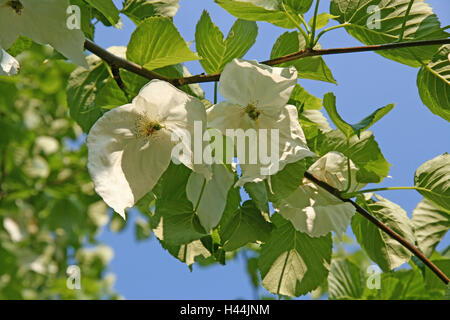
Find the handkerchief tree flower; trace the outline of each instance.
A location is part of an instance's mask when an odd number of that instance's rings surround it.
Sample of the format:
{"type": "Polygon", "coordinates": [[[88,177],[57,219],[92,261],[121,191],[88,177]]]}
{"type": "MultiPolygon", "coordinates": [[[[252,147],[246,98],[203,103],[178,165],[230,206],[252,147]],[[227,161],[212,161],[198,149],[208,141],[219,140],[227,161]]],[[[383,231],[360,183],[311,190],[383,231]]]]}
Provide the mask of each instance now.
{"type": "MultiPolygon", "coordinates": [[[[107,204],[123,217],[125,217],[125,209],[133,207],[135,203],[152,189],[169,165],[172,158],[172,149],[177,144],[177,140],[173,141],[172,134],[185,131],[193,134],[194,126],[194,121],[200,121],[206,128],[206,115],[205,108],[201,101],[190,96],[166,82],[158,80],[152,80],[142,88],[138,96],[133,99],[132,103],[121,106],[105,113],[94,125],[87,136],[88,158],[88,168],[93,180],[96,192],[100,195],[107,204]]],[[[176,159],[191,169],[195,169],[192,159],[185,154],[176,159]]]]}
{"type": "MultiPolygon", "coordinates": [[[[351,204],[343,201],[337,198],[325,190],[304,178],[303,184],[288,197],[282,200],[276,206],[280,214],[285,218],[291,221],[297,230],[309,234],[310,236],[317,237],[323,236],[334,230],[339,236],[346,231],[355,212],[355,207],[351,204]]],[[[346,190],[350,182],[350,191],[356,191],[365,186],[356,182],[356,175],[357,169],[354,164],[350,161],[350,171],[351,183],[348,178],[347,158],[340,153],[332,151],[328,153],[316,161],[308,170],[312,174],[317,178],[325,182],[339,190],[346,190]]]]}
{"type": "MultiPolygon", "coordinates": [[[[220,78],[219,91],[226,100],[215,105],[208,110],[208,125],[219,130],[226,136],[230,129],[239,130],[256,129],[258,143],[262,138],[259,129],[268,130],[269,134],[278,129],[279,137],[275,159],[278,163],[277,168],[273,169],[273,163],[263,163],[258,156],[255,164],[250,164],[238,154],[242,175],[236,186],[242,185],[248,182],[258,182],[283,169],[285,165],[302,159],[309,156],[314,156],[307,146],[305,137],[298,121],[298,115],[296,107],[287,103],[297,82],[297,72],[295,68],[286,68],[270,67],[256,62],[236,59],[226,65],[220,78]],[[264,175],[264,169],[268,173],[264,175]]],[[[247,154],[250,147],[247,142],[246,148],[247,154]]],[[[266,140],[271,142],[271,136],[266,140]]]]}

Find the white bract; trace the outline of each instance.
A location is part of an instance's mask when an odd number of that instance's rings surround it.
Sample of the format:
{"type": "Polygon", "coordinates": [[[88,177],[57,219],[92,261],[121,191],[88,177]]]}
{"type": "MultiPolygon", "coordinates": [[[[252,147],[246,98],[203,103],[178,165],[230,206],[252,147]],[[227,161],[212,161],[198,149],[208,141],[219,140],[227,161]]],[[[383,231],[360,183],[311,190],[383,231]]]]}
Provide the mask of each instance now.
{"type": "MultiPolygon", "coordinates": [[[[193,133],[194,121],[201,121],[204,127],[206,123],[206,115],[205,108],[201,101],[190,96],[166,82],[158,80],[152,80],[142,88],[139,94],[131,103],[116,108],[106,113],[94,124],[87,137],[88,157],[88,168],[94,182],[96,192],[101,196],[106,203],[125,218],[125,209],[133,207],[136,202],[153,188],[169,165],[171,160],[172,149],[178,142],[171,139],[172,133],[176,132],[180,133],[184,132],[193,133]]],[[[204,167],[194,165],[191,157],[185,156],[175,159],[195,171],[200,171],[204,167]]],[[[190,146],[185,146],[189,151],[190,146]]]]}
{"type": "MultiPolygon", "coordinates": [[[[285,218],[291,221],[294,227],[299,231],[308,233],[310,236],[317,237],[323,236],[332,231],[336,232],[340,236],[347,229],[355,212],[355,209],[352,204],[342,201],[323,189],[306,179],[304,179],[303,184],[287,198],[282,200],[277,206],[280,214],[285,218]]],[[[348,182],[347,158],[340,153],[332,151],[328,153],[316,161],[308,170],[312,174],[317,178],[342,191],[347,188],[348,182]]],[[[356,191],[364,186],[356,182],[356,175],[357,169],[351,161],[350,164],[350,169],[352,181],[350,191],[356,191]]]]}
{"type": "MultiPolygon", "coordinates": [[[[263,161],[260,148],[255,164],[241,158],[238,151],[239,164],[242,170],[242,175],[236,186],[242,185],[248,182],[258,182],[284,168],[286,164],[294,162],[308,156],[314,156],[307,146],[304,134],[299,124],[296,106],[287,105],[288,101],[297,82],[297,72],[294,67],[288,68],[271,67],[252,61],[236,59],[226,65],[220,78],[219,91],[226,100],[215,105],[208,110],[208,117],[209,127],[216,128],[226,135],[231,136],[230,131],[254,129],[258,140],[253,143],[261,148],[261,138],[267,137],[267,155],[271,154],[270,159],[275,161],[263,161]],[[278,141],[274,149],[271,141],[278,129],[278,141]],[[266,135],[262,135],[266,129],[266,135]]],[[[245,147],[247,151],[252,147],[249,142],[245,147]]]]}
{"type": "Polygon", "coordinates": [[[18,71],[20,67],[19,62],[0,47],[0,75],[6,75],[10,76],[15,75],[18,71]]]}
{"type": "Polygon", "coordinates": [[[76,64],[87,67],[83,52],[85,38],[83,32],[79,29],[69,30],[66,23],[68,17],[66,11],[69,6],[69,0],[0,0],[0,47],[7,49],[11,46],[20,35],[25,36],[40,44],[49,44],[54,48],[76,64]]]}

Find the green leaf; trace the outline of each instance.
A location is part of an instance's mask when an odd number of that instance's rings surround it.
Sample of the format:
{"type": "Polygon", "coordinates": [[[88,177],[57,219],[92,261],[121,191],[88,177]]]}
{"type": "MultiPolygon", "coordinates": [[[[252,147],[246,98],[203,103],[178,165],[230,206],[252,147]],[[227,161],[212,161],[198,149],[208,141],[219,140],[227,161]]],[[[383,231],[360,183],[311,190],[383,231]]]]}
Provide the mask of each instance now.
{"type": "Polygon", "coordinates": [[[373,300],[415,300],[434,299],[438,299],[443,295],[435,290],[430,290],[425,287],[423,276],[417,268],[412,270],[400,270],[395,272],[381,273],[380,288],[369,289],[366,285],[362,299],[373,300]]]}
{"type": "Polygon", "coordinates": [[[115,5],[114,4],[112,0],[85,0],[85,1],[100,12],[108,21],[111,25],[116,26],[118,23],[120,18],[119,17],[119,11],[115,5]]]}
{"type": "Polygon", "coordinates": [[[25,51],[30,49],[33,43],[33,41],[23,36],[19,36],[12,46],[7,50],[6,50],[10,55],[14,57],[25,51]]]}
{"type": "Polygon", "coordinates": [[[153,17],[145,20],[138,26],[131,36],[127,51],[127,59],[128,59],[151,70],[168,66],[187,61],[195,60],[199,59],[198,55],[192,52],[179,33],[172,21],[167,18],[153,17]]]}
{"type": "MultiPolygon", "coordinates": [[[[337,84],[331,72],[322,57],[318,56],[308,57],[283,63],[278,66],[282,67],[295,66],[298,72],[298,76],[299,78],[323,81],[337,84]]],[[[303,50],[307,47],[307,43],[302,34],[295,32],[287,32],[283,34],[278,38],[273,47],[270,55],[271,59],[277,58],[283,56],[303,50]]],[[[321,45],[318,45],[314,48],[319,49],[321,45]]]]}
{"type": "Polygon", "coordinates": [[[135,24],[138,24],[147,18],[155,16],[159,16],[164,17],[173,18],[177,12],[179,7],[178,0],[125,0],[121,12],[128,16],[135,24]]]}
{"type": "Polygon", "coordinates": [[[276,202],[287,197],[299,187],[302,183],[303,177],[305,172],[307,168],[307,159],[303,159],[296,162],[292,163],[286,165],[284,169],[272,176],[270,176],[270,180],[268,182],[268,192],[270,202],[276,202]]]}
{"type": "Polygon", "coordinates": [[[112,109],[119,106],[126,104],[129,102],[123,91],[119,87],[115,80],[109,77],[104,84],[95,97],[94,106],[95,107],[106,109],[112,109]]]}
{"type": "Polygon", "coordinates": [[[234,59],[243,57],[255,42],[258,32],[258,28],[255,22],[252,22],[238,19],[232,27],[226,39],[223,39],[223,35],[219,28],[212,22],[210,16],[206,10],[205,10],[197,24],[195,36],[196,42],[196,46],[198,53],[202,58],[200,62],[203,67],[208,74],[220,73],[226,65],[234,59]]]}
{"type": "Polygon", "coordinates": [[[324,134],[319,134],[316,147],[314,151],[321,157],[330,151],[338,151],[350,158],[359,169],[357,173],[357,181],[361,183],[380,183],[388,174],[390,165],[386,160],[381,152],[377,143],[371,131],[363,131],[359,139],[355,136],[350,138],[349,146],[347,146],[347,140],[343,133],[337,130],[333,130],[324,134]]]}
{"type": "Polygon", "coordinates": [[[416,207],[413,212],[412,220],[414,231],[418,246],[425,256],[430,257],[438,244],[446,234],[450,227],[450,211],[445,210],[435,205],[430,201],[424,198],[416,207]]]}
{"type": "Polygon", "coordinates": [[[296,106],[298,110],[320,110],[322,107],[322,100],[314,96],[308,92],[302,87],[297,83],[292,93],[290,99],[288,103],[296,106]]]}
{"type": "Polygon", "coordinates": [[[312,139],[318,136],[321,132],[323,133],[328,132],[332,130],[327,120],[320,110],[303,110],[299,115],[299,122],[302,128],[306,138],[308,142],[312,139]]]}
{"type": "Polygon", "coordinates": [[[104,111],[95,104],[97,93],[100,92],[105,85],[105,81],[109,76],[108,70],[103,62],[99,59],[93,56],[89,56],[87,60],[90,66],[89,70],[82,67],[79,67],[72,72],[69,79],[66,92],[67,94],[67,102],[70,109],[70,116],[79,124],[83,131],[87,133],[95,122],[103,115],[104,111]]]}
{"type": "Polygon", "coordinates": [[[259,264],[262,280],[262,285],[269,291],[274,294],[290,296],[299,296],[305,294],[318,287],[327,277],[331,260],[332,248],[332,242],[330,233],[325,237],[312,238],[305,234],[295,230],[291,223],[283,218],[278,214],[274,214],[271,219],[275,226],[267,243],[263,245],[260,253],[259,264]]]}
{"type": "Polygon", "coordinates": [[[226,205],[228,193],[234,182],[235,175],[224,164],[211,164],[212,174],[212,179],[205,181],[204,175],[200,173],[192,172],[189,178],[186,189],[187,197],[191,202],[194,207],[198,206],[196,213],[198,216],[203,227],[208,231],[217,226],[221,218],[226,205]]]}
{"type": "MultiPolygon", "coordinates": [[[[297,27],[286,14],[283,8],[282,2],[279,0],[213,0],[232,15],[238,18],[250,21],[266,21],[283,28],[293,29],[297,27]]],[[[293,2],[293,0],[289,0],[288,2],[293,2]]]]}
{"type": "Polygon", "coordinates": [[[269,238],[272,227],[270,223],[266,221],[259,210],[255,207],[251,201],[246,201],[241,208],[236,211],[233,218],[220,230],[220,236],[222,240],[224,250],[229,251],[235,250],[249,243],[260,241],[264,242],[269,238]]]}
{"type": "Polygon", "coordinates": [[[313,2],[313,0],[282,0],[282,1],[285,5],[286,6],[293,10],[296,14],[302,14],[307,12],[310,8],[313,2]]]}
{"type": "Polygon", "coordinates": [[[162,247],[166,249],[169,253],[182,262],[190,266],[200,259],[206,259],[210,257],[211,253],[204,245],[201,240],[195,240],[187,244],[181,245],[171,245],[164,242],[160,240],[162,247]]]}
{"type": "Polygon", "coordinates": [[[376,110],[371,114],[357,123],[355,124],[349,124],[342,119],[337,110],[336,105],[336,96],[332,93],[328,93],[324,95],[323,104],[330,118],[340,131],[344,133],[347,138],[349,138],[355,134],[359,137],[362,131],[366,130],[374,124],[394,108],[394,104],[390,104],[380,108],[376,110]]]}
{"type": "MultiPolygon", "coordinates": [[[[316,18],[316,30],[320,29],[326,26],[329,22],[329,20],[334,18],[338,18],[338,16],[335,16],[328,13],[320,13],[322,14],[318,14],[316,18]]],[[[312,17],[308,23],[310,27],[313,27],[314,19],[314,17],[312,17]]]]}
{"type": "Polygon", "coordinates": [[[328,276],[328,292],[330,300],[357,299],[361,298],[364,290],[363,283],[364,285],[364,278],[362,272],[358,266],[346,259],[334,259],[331,264],[330,272],[328,276]]]}
{"type": "MultiPolygon", "coordinates": [[[[383,271],[388,271],[398,267],[410,260],[411,253],[398,242],[361,215],[358,214],[353,217],[352,224],[352,229],[360,245],[371,259],[378,264],[383,271]]],[[[371,199],[367,201],[367,207],[374,217],[399,234],[411,243],[415,242],[412,226],[407,214],[400,206],[378,195],[374,195],[378,202],[371,199]]]]}
{"type": "MultiPolygon", "coordinates": [[[[432,271],[428,268],[426,268],[425,271],[425,284],[428,289],[436,289],[442,291],[443,295],[447,288],[447,285],[432,271]]],[[[442,272],[448,276],[449,274],[450,276],[450,259],[438,258],[440,259],[434,259],[430,261],[437,266],[442,272]]]]}
{"type": "Polygon", "coordinates": [[[441,47],[437,53],[428,64],[422,66],[419,71],[417,78],[417,84],[420,96],[424,104],[435,114],[449,121],[450,121],[450,45],[446,45],[441,47]]]}
{"type": "Polygon", "coordinates": [[[417,190],[427,199],[439,207],[440,207],[447,211],[450,211],[450,155],[446,153],[437,157],[422,164],[415,172],[414,183],[415,187],[421,188],[417,190]]]}
{"type": "MultiPolygon", "coordinates": [[[[403,23],[404,23],[406,11],[410,0],[381,1],[379,0],[332,0],[330,7],[330,14],[340,17],[336,19],[341,23],[347,23],[346,29],[348,33],[366,45],[373,45],[397,42],[400,38],[403,23]],[[379,9],[378,13],[370,10],[369,6],[377,6],[379,9]]],[[[429,5],[422,0],[415,0],[411,8],[406,24],[403,41],[417,41],[422,40],[447,38],[449,34],[441,29],[439,21],[429,5]]],[[[430,60],[438,48],[438,46],[420,46],[422,47],[407,48],[381,51],[377,51],[377,53],[389,59],[414,67],[418,67],[421,65],[418,58],[426,63],[430,60]]]]}
{"type": "Polygon", "coordinates": [[[179,245],[186,244],[205,236],[206,232],[201,225],[198,217],[194,212],[192,204],[187,198],[186,191],[186,187],[191,171],[182,165],[176,165],[171,163],[153,190],[156,195],[155,214],[151,218],[152,229],[159,230],[160,234],[159,239],[170,245],[179,245]]]}
{"type": "Polygon", "coordinates": [[[254,204],[258,209],[264,213],[269,213],[269,207],[268,200],[269,202],[267,191],[264,182],[259,182],[257,183],[253,182],[249,182],[244,185],[244,190],[248,193],[254,204]]]}

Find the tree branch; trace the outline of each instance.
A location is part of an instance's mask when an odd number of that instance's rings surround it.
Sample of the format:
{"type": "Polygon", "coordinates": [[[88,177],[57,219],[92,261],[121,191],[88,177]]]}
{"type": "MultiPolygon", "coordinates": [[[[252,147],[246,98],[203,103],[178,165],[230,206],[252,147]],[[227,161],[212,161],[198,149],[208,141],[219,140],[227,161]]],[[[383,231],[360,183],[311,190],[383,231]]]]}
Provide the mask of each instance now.
{"type": "MultiPolygon", "coordinates": [[[[166,81],[176,86],[180,86],[189,84],[211,82],[219,81],[220,74],[216,74],[206,75],[202,74],[183,78],[167,78],[134,63],[119,57],[100,47],[89,39],[85,40],[85,48],[112,65],[132,72],[150,80],[157,79],[166,81]]],[[[406,42],[354,47],[315,50],[309,49],[304,49],[297,52],[273,59],[267,60],[260,63],[272,66],[291,61],[313,56],[317,56],[373,51],[390,50],[397,49],[422,46],[439,45],[450,44],[450,39],[439,39],[437,40],[426,40],[410,42],[406,42]]]]}
{"type": "Polygon", "coordinates": [[[102,48],[92,41],[86,38],[84,45],[85,49],[86,49],[93,53],[112,66],[126,70],[141,76],[150,80],[157,79],[163,80],[168,82],[173,83],[173,79],[168,78],[160,75],[139,65],[125,59],[121,58],[102,48]]]}
{"type": "Polygon", "coordinates": [[[393,230],[377,219],[367,211],[352,200],[350,199],[343,198],[339,190],[320,180],[315,177],[309,172],[305,172],[305,178],[313,182],[327,191],[332,194],[339,199],[343,201],[351,203],[356,209],[356,211],[380,229],[396,240],[406,248],[418,258],[440,278],[445,284],[449,284],[449,278],[434,264],[426,257],[423,254],[420,250],[397,233],[393,230]]]}

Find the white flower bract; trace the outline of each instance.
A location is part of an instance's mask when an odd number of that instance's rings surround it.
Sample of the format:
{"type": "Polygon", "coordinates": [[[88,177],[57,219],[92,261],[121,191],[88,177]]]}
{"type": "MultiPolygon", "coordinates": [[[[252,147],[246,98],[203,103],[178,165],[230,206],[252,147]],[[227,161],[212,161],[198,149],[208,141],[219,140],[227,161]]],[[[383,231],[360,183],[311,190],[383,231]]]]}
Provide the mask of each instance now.
{"type": "Polygon", "coordinates": [[[15,75],[18,71],[20,67],[19,62],[0,47],[0,75],[6,75],[10,76],[15,75]]]}
{"type": "MultiPolygon", "coordinates": [[[[171,140],[172,132],[193,132],[194,121],[201,121],[206,128],[206,114],[204,104],[199,100],[190,96],[166,82],[158,80],[152,80],[142,88],[139,94],[131,103],[116,108],[106,113],[94,124],[87,137],[88,157],[88,168],[94,182],[96,192],[101,196],[106,203],[125,218],[125,209],[133,207],[136,202],[153,188],[169,165],[172,157],[172,149],[177,142],[171,140]]],[[[188,157],[181,157],[178,161],[195,171],[196,167],[188,157]]]]}
{"type": "MultiPolygon", "coordinates": [[[[346,231],[355,212],[354,206],[335,197],[327,191],[304,179],[303,184],[289,196],[278,204],[277,208],[280,214],[285,218],[291,221],[294,227],[298,230],[314,237],[324,236],[333,230],[339,236],[346,231]]],[[[333,151],[328,153],[319,159],[307,170],[317,178],[340,190],[346,190],[348,183],[348,179],[347,160],[345,156],[338,152],[333,151]]],[[[355,182],[357,169],[351,161],[350,163],[350,169],[352,181],[350,191],[356,191],[364,186],[355,182]]]]}
{"type": "Polygon", "coordinates": [[[272,163],[266,164],[258,158],[256,163],[247,163],[245,159],[239,159],[242,175],[236,186],[240,186],[248,182],[258,182],[284,168],[286,164],[294,162],[308,156],[315,156],[307,147],[305,136],[299,124],[296,106],[287,105],[288,101],[297,82],[297,72],[295,68],[286,68],[270,67],[256,62],[239,59],[235,59],[226,66],[220,78],[219,91],[226,100],[215,105],[208,110],[208,117],[209,127],[216,128],[226,135],[228,129],[240,129],[244,130],[251,129],[266,129],[268,133],[267,140],[271,141],[271,133],[273,129],[278,130],[279,134],[277,159],[279,168],[273,169],[272,163]],[[268,174],[261,174],[262,169],[267,169],[268,174]]]}
{"type": "Polygon", "coordinates": [[[87,67],[87,64],[84,57],[84,35],[82,31],[78,29],[70,30],[67,26],[67,15],[66,11],[69,6],[69,0],[20,0],[16,1],[6,0],[0,0],[0,46],[7,50],[21,34],[40,44],[49,44],[50,45],[76,64],[87,67]]]}

